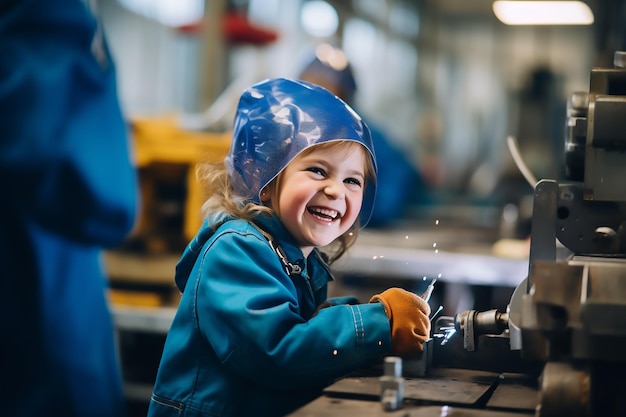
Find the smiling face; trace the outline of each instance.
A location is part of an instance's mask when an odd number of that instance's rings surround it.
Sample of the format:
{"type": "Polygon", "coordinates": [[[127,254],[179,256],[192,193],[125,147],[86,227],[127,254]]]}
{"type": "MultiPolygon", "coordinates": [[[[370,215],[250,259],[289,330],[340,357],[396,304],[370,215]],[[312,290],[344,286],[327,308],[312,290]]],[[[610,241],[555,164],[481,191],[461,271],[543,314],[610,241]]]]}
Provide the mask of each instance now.
{"type": "Polygon", "coordinates": [[[366,149],[357,142],[333,142],[312,147],[296,157],[279,175],[274,192],[270,191],[263,202],[272,207],[288,230],[297,241],[304,255],[308,256],[315,247],[328,245],[351,228],[360,212],[365,184],[369,174],[366,162],[369,157],[366,149]]]}

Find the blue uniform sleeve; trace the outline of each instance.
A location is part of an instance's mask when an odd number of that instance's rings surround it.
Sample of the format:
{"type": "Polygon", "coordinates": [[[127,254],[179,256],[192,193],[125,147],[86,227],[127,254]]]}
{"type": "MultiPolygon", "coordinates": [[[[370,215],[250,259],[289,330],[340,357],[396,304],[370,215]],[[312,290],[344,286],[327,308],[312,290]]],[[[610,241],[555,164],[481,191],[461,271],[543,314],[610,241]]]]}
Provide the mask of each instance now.
{"type": "Polygon", "coordinates": [[[331,306],[338,305],[348,304],[352,305],[361,303],[357,297],[348,295],[349,296],[344,296],[332,297],[327,300],[328,302],[331,306]]]}
{"type": "Polygon", "coordinates": [[[204,255],[194,291],[197,325],[211,345],[223,364],[241,376],[262,385],[271,379],[273,387],[286,390],[326,384],[345,374],[373,364],[390,351],[390,326],[381,304],[339,305],[323,309],[311,319],[304,318],[300,311],[301,304],[314,296],[306,282],[293,280],[283,272],[281,264],[265,239],[252,233],[229,232],[218,237],[204,255]]]}
{"type": "Polygon", "coordinates": [[[114,69],[100,28],[87,7],[79,0],[24,0],[16,1],[0,0],[0,150],[0,193],[3,197],[3,204],[11,204],[18,211],[33,218],[41,227],[79,242],[109,245],[117,243],[131,228],[135,217],[136,191],[136,175],[129,161],[129,146],[127,130],[118,103],[114,69]]]}

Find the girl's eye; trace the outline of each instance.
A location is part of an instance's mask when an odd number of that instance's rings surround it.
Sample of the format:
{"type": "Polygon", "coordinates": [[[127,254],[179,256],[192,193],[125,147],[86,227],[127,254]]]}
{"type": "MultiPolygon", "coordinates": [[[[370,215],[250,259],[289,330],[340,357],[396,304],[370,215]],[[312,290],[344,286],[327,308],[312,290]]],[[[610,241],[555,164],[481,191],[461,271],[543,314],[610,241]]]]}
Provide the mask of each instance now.
{"type": "Polygon", "coordinates": [[[310,167],[306,169],[308,170],[306,171],[312,172],[321,176],[325,176],[325,172],[322,168],[316,167],[310,167]]]}
{"type": "Polygon", "coordinates": [[[361,187],[362,185],[361,181],[355,178],[348,178],[343,181],[349,184],[354,185],[361,187]]]}

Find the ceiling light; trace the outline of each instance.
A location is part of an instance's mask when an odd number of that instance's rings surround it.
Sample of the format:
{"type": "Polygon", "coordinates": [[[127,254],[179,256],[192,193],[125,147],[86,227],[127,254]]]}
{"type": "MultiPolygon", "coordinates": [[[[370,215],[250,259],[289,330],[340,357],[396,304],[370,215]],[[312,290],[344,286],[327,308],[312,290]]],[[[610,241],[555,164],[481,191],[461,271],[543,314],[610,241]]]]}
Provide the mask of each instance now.
{"type": "Polygon", "coordinates": [[[499,1],[494,1],[492,6],[494,14],[503,23],[509,25],[591,25],[594,21],[594,17],[592,12],[588,5],[581,1],[499,1]]]}
{"type": "Polygon", "coordinates": [[[204,12],[204,1],[200,0],[118,0],[122,5],[133,12],[157,21],[165,25],[173,27],[178,27],[199,22],[203,18],[204,12]]]}
{"type": "Polygon", "coordinates": [[[319,0],[305,2],[302,8],[301,15],[301,22],[304,30],[310,35],[320,37],[328,37],[334,35],[338,27],[339,20],[338,15],[334,7],[325,1],[319,0]]]}

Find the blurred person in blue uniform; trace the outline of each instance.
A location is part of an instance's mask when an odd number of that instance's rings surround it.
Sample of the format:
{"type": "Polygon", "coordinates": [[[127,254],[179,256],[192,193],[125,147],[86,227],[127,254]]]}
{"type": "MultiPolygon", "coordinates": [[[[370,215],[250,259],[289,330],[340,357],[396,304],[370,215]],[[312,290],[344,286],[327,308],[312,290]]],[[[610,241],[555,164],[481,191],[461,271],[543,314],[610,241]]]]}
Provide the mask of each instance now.
{"type": "Polygon", "coordinates": [[[174,281],[183,294],[165,344],[148,412],[149,417],[180,416],[283,416],[320,394],[323,387],[345,374],[372,365],[390,353],[406,356],[419,354],[430,333],[429,306],[421,297],[400,288],[390,288],[372,297],[369,303],[361,304],[353,297],[327,298],[327,287],[332,278],[328,265],[341,256],[357,237],[359,227],[370,219],[377,189],[375,155],[369,130],[352,108],[323,88],[306,82],[277,78],[263,81],[246,89],[238,102],[230,151],[223,163],[204,165],[197,173],[210,195],[203,207],[205,222],[178,262],[174,281]]]}
{"type": "MultiPolygon", "coordinates": [[[[429,194],[428,185],[419,170],[402,149],[395,145],[384,131],[367,120],[376,152],[377,162],[380,168],[377,180],[380,186],[376,197],[376,201],[368,227],[380,227],[389,226],[407,215],[407,208],[412,204],[428,204],[431,198],[429,194]]],[[[316,49],[315,56],[305,64],[298,76],[299,79],[319,85],[329,90],[350,105],[354,106],[354,100],[357,89],[357,84],[351,66],[342,50],[329,44],[320,44],[316,49]]]]}
{"type": "Polygon", "coordinates": [[[1,414],[9,417],[74,416],[120,417],[126,414],[114,341],[112,322],[105,298],[106,281],[101,256],[101,247],[117,245],[131,229],[135,217],[136,179],[129,158],[127,130],[118,103],[114,69],[98,23],[87,4],[79,0],[0,0],[0,193],[2,200],[0,207],[0,265],[2,269],[2,287],[0,291],[0,328],[3,334],[0,346],[0,373],[3,401],[1,414]]]}

